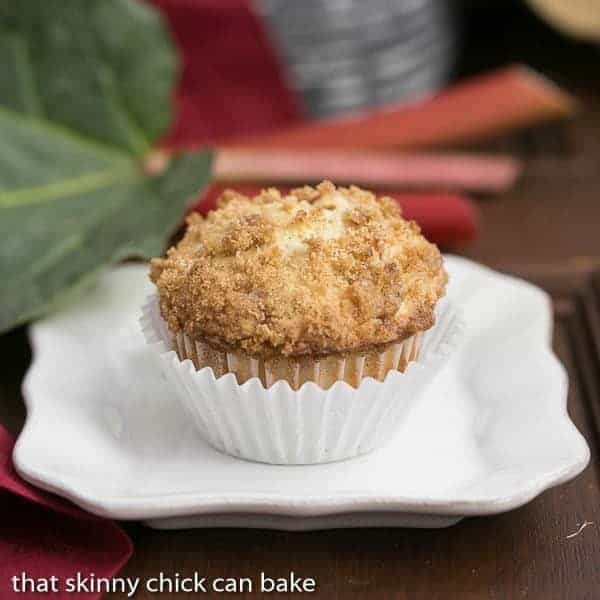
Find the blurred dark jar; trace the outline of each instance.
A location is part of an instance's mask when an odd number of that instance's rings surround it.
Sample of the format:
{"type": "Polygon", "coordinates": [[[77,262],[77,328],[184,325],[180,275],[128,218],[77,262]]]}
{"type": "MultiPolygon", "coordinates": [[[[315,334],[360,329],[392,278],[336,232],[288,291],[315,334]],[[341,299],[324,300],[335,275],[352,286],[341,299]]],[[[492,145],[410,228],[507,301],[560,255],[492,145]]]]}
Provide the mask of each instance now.
{"type": "Polygon", "coordinates": [[[410,100],[437,90],[444,86],[450,76],[457,50],[457,22],[453,2],[441,0],[256,0],[254,6],[260,13],[282,60],[285,64],[290,85],[300,94],[309,113],[319,118],[403,100],[410,100]]]}

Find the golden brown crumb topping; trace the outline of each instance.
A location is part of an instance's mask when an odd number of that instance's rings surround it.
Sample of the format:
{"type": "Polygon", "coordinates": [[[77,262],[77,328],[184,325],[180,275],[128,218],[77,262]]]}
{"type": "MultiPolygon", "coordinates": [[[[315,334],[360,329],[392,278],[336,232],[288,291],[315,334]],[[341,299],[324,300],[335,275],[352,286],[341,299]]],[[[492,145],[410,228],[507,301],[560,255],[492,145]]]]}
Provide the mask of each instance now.
{"type": "Polygon", "coordinates": [[[194,213],[187,219],[188,229],[180,243],[168,251],[166,258],[151,260],[151,278],[158,288],[162,315],[173,332],[183,331],[190,337],[204,340],[221,348],[241,350],[252,355],[295,355],[353,351],[402,339],[434,325],[434,305],[444,293],[447,278],[438,249],[421,235],[417,224],[402,219],[400,209],[393,199],[383,197],[378,199],[371,193],[355,187],[337,188],[329,181],[315,187],[302,187],[283,197],[277,189],[267,189],[253,199],[232,191],[224,192],[216,209],[204,217],[194,213]]]}

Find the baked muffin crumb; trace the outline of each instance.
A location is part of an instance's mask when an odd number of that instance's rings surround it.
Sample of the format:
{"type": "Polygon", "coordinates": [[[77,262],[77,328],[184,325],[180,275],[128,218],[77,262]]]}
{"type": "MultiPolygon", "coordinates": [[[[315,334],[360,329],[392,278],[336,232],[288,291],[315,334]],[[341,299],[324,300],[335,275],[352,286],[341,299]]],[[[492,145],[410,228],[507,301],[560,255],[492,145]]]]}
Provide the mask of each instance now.
{"type": "Polygon", "coordinates": [[[187,232],[177,247],[170,248],[166,257],[151,260],[150,277],[159,290],[161,313],[172,333],[182,331],[192,338],[201,339],[223,350],[240,350],[253,356],[281,354],[285,356],[320,355],[360,351],[404,339],[433,325],[435,303],[444,294],[447,278],[438,249],[424,238],[416,224],[403,219],[397,203],[391,197],[376,198],[372,193],[353,186],[345,189],[324,181],[316,187],[304,186],[284,196],[275,188],[269,188],[252,199],[230,190],[223,193],[216,209],[205,217],[195,214],[189,215],[187,232]]]}

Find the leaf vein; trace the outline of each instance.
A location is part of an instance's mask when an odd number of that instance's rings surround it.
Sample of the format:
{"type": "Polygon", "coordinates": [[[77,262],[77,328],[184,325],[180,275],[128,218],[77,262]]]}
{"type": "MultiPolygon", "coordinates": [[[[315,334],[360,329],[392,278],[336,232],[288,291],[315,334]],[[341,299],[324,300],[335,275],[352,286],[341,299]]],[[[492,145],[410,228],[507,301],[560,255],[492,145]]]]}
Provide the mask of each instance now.
{"type": "Polygon", "coordinates": [[[114,108],[115,115],[119,120],[121,126],[129,140],[130,147],[139,155],[144,155],[150,150],[151,146],[124,100],[120,95],[113,71],[109,67],[104,68],[100,79],[107,102],[114,108]]]}
{"type": "Polygon", "coordinates": [[[40,95],[35,82],[34,72],[28,45],[25,41],[18,37],[15,37],[10,40],[13,46],[16,65],[16,71],[23,94],[24,101],[28,111],[34,115],[43,115],[44,111],[40,95]]]}
{"type": "Polygon", "coordinates": [[[87,192],[96,190],[127,179],[133,179],[136,175],[135,171],[130,164],[127,168],[122,167],[89,173],[75,177],[43,185],[0,193],[0,208],[4,209],[29,204],[36,204],[73,196],[87,192]]]}

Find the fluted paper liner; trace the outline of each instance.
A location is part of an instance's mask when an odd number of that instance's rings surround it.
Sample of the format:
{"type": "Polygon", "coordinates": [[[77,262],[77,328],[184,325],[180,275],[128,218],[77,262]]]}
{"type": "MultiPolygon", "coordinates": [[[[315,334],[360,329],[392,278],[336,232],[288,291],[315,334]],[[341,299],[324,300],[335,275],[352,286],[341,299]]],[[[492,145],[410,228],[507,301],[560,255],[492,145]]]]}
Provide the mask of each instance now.
{"type": "Polygon", "coordinates": [[[446,299],[438,304],[436,325],[430,330],[395,345],[370,365],[359,357],[351,358],[352,365],[344,364],[344,371],[352,368],[357,388],[343,380],[331,381],[343,375],[338,358],[332,364],[306,364],[303,377],[302,364],[289,378],[289,364],[285,364],[287,379],[279,379],[276,366],[262,365],[256,360],[240,366],[239,355],[225,352],[217,365],[197,369],[196,365],[202,358],[202,345],[191,346],[189,338],[171,335],[160,315],[157,296],[152,296],[144,307],[141,322],[146,341],[157,353],[162,370],[172,384],[176,395],[193,418],[202,437],[216,449],[239,458],[274,464],[307,464],[334,461],[368,453],[388,441],[425,388],[439,371],[452,351],[457,346],[464,326],[446,299]],[[382,381],[372,378],[393,360],[405,371],[390,369],[382,381]],[[310,380],[301,383],[309,371],[322,386],[310,380]],[[246,381],[238,384],[235,373],[246,381]],[[189,358],[180,359],[177,350],[189,358]],[[270,378],[277,379],[269,386],[270,378]]]}
{"type": "Polygon", "coordinates": [[[176,352],[180,360],[190,359],[198,371],[206,366],[211,367],[217,378],[227,373],[234,373],[238,383],[242,384],[253,377],[260,379],[264,387],[268,388],[280,379],[285,379],[293,390],[298,390],[306,381],[312,381],[325,390],[338,381],[343,381],[357,388],[364,377],[369,376],[382,381],[390,369],[404,371],[409,361],[417,360],[423,333],[416,334],[398,343],[390,344],[383,350],[334,355],[318,358],[312,356],[296,358],[282,356],[274,358],[254,358],[241,352],[230,352],[220,351],[201,341],[195,341],[181,332],[170,336],[171,346],[176,352]]]}

